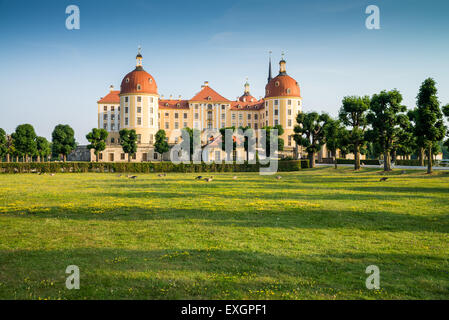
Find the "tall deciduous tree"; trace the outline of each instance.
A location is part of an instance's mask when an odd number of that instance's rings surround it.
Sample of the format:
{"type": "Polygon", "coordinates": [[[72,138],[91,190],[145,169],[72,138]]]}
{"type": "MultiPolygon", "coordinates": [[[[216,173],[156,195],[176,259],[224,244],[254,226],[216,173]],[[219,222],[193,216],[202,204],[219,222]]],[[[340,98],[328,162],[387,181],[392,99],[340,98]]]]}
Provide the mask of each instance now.
{"type": "Polygon", "coordinates": [[[346,148],[348,139],[347,130],[344,128],[339,120],[329,119],[324,127],[324,135],[326,147],[332,154],[335,169],[337,169],[337,161],[336,157],[338,149],[342,150],[346,148]]]}
{"type": "Polygon", "coordinates": [[[310,112],[308,113],[298,113],[296,120],[297,124],[294,128],[295,136],[294,134],[294,139],[297,144],[304,147],[308,155],[310,167],[313,168],[315,167],[315,157],[316,153],[320,151],[322,147],[325,143],[325,130],[324,128],[331,119],[327,113],[319,114],[316,112],[310,112]]]}
{"type": "Polygon", "coordinates": [[[123,129],[119,131],[120,139],[120,143],[124,152],[128,155],[128,162],[132,161],[131,160],[132,155],[134,155],[137,151],[137,135],[135,130],[133,130],[123,129]]]}
{"type": "Polygon", "coordinates": [[[51,145],[49,141],[44,137],[37,136],[36,139],[37,148],[36,155],[38,156],[38,160],[41,161],[46,159],[51,153],[51,145]]]}
{"type": "Polygon", "coordinates": [[[230,127],[221,128],[220,131],[219,129],[221,136],[221,149],[226,152],[227,152],[227,160],[230,161],[231,159],[231,155],[229,152],[235,153],[233,152],[236,151],[237,147],[237,143],[236,139],[234,135],[232,137],[232,150],[226,150],[226,130],[232,130],[233,133],[235,131],[235,127],[233,126],[230,127]]]}
{"type": "Polygon", "coordinates": [[[1,127],[0,129],[0,162],[3,161],[3,157],[7,154],[8,147],[7,149],[7,140],[6,133],[1,127]]]}
{"type": "Polygon", "coordinates": [[[52,150],[53,154],[58,155],[62,155],[65,163],[67,155],[71,153],[76,147],[76,143],[74,135],[74,131],[69,125],[65,125],[59,124],[54,129],[52,133],[52,150]]]}
{"type": "Polygon", "coordinates": [[[170,150],[167,140],[166,134],[165,130],[161,129],[159,130],[158,130],[155,136],[155,142],[154,147],[156,152],[160,154],[161,154],[161,162],[162,160],[162,155],[170,150]]]}
{"type": "Polygon", "coordinates": [[[421,141],[423,146],[427,152],[428,158],[428,166],[427,173],[432,173],[432,148],[435,142],[439,142],[444,138],[446,130],[443,121],[443,114],[440,107],[437,95],[436,83],[432,78],[428,78],[422,83],[417,96],[417,116],[416,121],[415,134],[421,141]]]}
{"type": "Polygon", "coordinates": [[[364,136],[367,126],[367,121],[366,116],[370,103],[370,98],[367,96],[362,97],[354,96],[348,96],[343,99],[341,108],[339,112],[339,118],[345,126],[350,127],[349,135],[350,147],[353,151],[355,159],[354,167],[355,171],[360,169],[360,151],[366,142],[364,136]]]}
{"type": "Polygon", "coordinates": [[[406,111],[406,107],[401,104],[402,100],[402,96],[397,89],[389,91],[382,91],[378,94],[374,94],[371,99],[370,105],[370,109],[367,115],[367,119],[372,128],[366,132],[368,139],[378,144],[384,156],[384,171],[391,171],[391,154],[398,139],[401,129],[400,124],[405,121],[406,115],[403,113],[406,111]]]}
{"type": "Polygon", "coordinates": [[[90,132],[86,135],[86,139],[91,143],[86,147],[89,149],[94,149],[94,153],[96,157],[96,162],[100,161],[99,160],[98,157],[100,152],[105,150],[106,148],[106,140],[108,136],[108,132],[104,129],[101,129],[93,128],[91,132],[90,132]]]}
{"type": "MultiPolygon", "coordinates": [[[[448,122],[449,120],[449,104],[445,105],[442,109],[444,114],[447,118],[448,122]]],[[[445,141],[444,146],[448,147],[449,149],[449,139],[445,141]]],[[[447,133],[448,139],[449,137],[449,129],[447,133]]]]}
{"type": "Polygon", "coordinates": [[[28,124],[23,124],[18,126],[12,136],[14,140],[14,144],[17,151],[20,155],[25,156],[26,161],[28,162],[28,156],[31,156],[35,154],[37,150],[36,138],[36,134],[32,125],[28,124]]]}

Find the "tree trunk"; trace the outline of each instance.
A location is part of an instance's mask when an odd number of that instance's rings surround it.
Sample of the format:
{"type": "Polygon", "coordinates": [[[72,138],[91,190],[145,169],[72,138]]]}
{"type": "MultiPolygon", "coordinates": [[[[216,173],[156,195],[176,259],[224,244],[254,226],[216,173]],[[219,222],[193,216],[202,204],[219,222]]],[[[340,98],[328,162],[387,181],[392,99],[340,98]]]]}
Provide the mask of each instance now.
{"type": "Polygon", "coordinates": [[[360,158],[359,145],[357,142],[354,146],[354,155],[355,159],[354,166],[354,170],[360,170],[360,158]]]}
{"type": "Polygon", "coordinates": [[[428,174],[432,173],[432,146],[429,146],[428,151],[428,167],[427,172],[428,174]]]}
{"type": "Polygon", "coordinates": [[[338,166],[337,163],[336,154],[336,150],[332,152],[333,156],[334,167],[336,170],[338,166]]]}
{"type": "Polygon", "coordinates": [[[95,153],[96,157],[96,161],[98,164],[99,160],[99,156],[98,153],[95,153]]]}
{"type": "Polygon", "coordinates": [[[128,162],[131,162],[131,154],[128,153],[128,162]]]}
{"type": "Polygon", "coordinates": [[[311,152],[308,153],[309,160],[309,164],[310,168],[314,168],[315,166],[315,153],[311,152]]]}
{"type": "Polygon", "coordinates": [[[397,154],[396,150],[393,150],[392,155],[392,162],[396,163],[397,154]]]}
{"type": "Polygon", "coordinates": [[[66,162],[66,154],[64,154],[63,157],[63,162],[66,162]]]}
{"type": "Polygon", "coordinates": [[[40,157],[40,155],[38,155],[37,158],[37,162],[41,162],[40,157]]]}
{"type": "Polygon", "coordinates": [[[10,160],[10,155],[8,152],[6,155],[6,160],[9,164],[10,160]]]}
{"type": "Polygon", "coordinates": [[[384,171],[391,171],[391,163],[390,152],[386,151],[384,153],[384,171]]]}
{"type": "Polygon", "coordinates": [[[424,166],[424,156],[425,158],[424,152],[424,148],[420,148],[419,153],[419,164],[420,166],[424,166]]]}

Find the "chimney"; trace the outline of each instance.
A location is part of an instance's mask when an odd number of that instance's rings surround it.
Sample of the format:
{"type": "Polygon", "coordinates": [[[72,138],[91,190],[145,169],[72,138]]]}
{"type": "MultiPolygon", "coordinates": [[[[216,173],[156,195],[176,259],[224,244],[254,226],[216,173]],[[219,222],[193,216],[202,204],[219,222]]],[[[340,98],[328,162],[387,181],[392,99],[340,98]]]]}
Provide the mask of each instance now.
{"type": "Polygon", "coordinates": [[[110,88],[110,92],[112,92],[114,90],[114,86],[112,85],[110,85],[109,90],[110,88]]]}
{"type": "Polygon", "coordinates": [[[204,86],[208,86],[209,84],[209,82],[208,81],[204,81],[204,86]]]}

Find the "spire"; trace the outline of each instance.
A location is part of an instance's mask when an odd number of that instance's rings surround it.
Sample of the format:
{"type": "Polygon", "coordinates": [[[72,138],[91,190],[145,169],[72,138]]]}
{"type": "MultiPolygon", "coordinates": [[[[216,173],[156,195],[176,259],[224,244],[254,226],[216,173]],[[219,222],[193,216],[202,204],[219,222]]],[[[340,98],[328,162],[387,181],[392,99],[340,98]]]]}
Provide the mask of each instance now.
{"type": "Polygon", "coordinates": [[[138,49],[138,53],[136,57],[136,69],[142,69],[142,58],[143,58],[141,54],[141,47],[139,44],[138,49]]]}
{"type": "Polygon", "coordinates": [[[286,61],[284,59],[284,52],[282,52],[282,58],[280,62],[279,61],[280,68],[279,75],[284,75],[288,74],[286,72],[286,61]]]}
{"type": "Polygon", "coordinates": [[[269,64],[268,77],[268,81],[269,83],[272,78],[271,63],[271,55],[272,51],[269,51],[269,64]]]}
{"type": "Polygon", "coordinates": [[[246,82],[244,86],[244,93],[245,95],[249,95],[250,93],[250,86],[248,82],[248,78],[246,78],[246,82]]]}

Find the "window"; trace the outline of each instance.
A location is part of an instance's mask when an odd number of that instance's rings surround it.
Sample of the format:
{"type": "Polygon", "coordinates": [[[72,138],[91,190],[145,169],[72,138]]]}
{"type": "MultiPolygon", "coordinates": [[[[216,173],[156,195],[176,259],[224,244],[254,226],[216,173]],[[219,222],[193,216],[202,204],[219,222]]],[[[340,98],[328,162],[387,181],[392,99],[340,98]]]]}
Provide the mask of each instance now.
{"type": "Polygon", "coordinates": [[[292,136],[290,136],[292,135],[288,136],[288,146],[291,146],[292,142],[292,136]]]}
{"type": "Polygon", "coordinates": [[[287,94],[290,94],[291,92],[290,88],[289,88],[286,90],[287,94]]]}
{"type": "Polygon", "coordinates": [[[225,110],[226,106],[225,105],[221,105],[221,109],[224,110],[225,110]]]}
{"type": "Polygon", "coordinates": [[[243,114],[240,113],[239,116],[239,120],[242,120],[243,118],[243,114]]]}
{"type": "Polygon", "coordinates": [[[153,118],[150,118],[150,126],[153,126],[154,121],[153,118]]]}
{"type": "Polygon", "coordinates": [[[150,134],[149,137],[149,143],[152,144],[153,142],[153,138],[154,138],[153,134],[150,134]]]}
{"type": "Polygon", "coordinates": [[[142,125],[142,121],[141,117],[138,117],[137,120],[137,125],[142,125]]]}
{"type": "Polygon", "coordinates": [[[277,109],[274,110],[274,115],[277,116],[278,116],[279,110],[277,109]]]}
{"type": "Polygon", "coordinates": [[[141,107],[137,107],[137,113],[141,113],[142,109],[141,107]]]}
{"type": "Polygon", "coordinates": [[[135,160],[136,160],[136,154],[135,152],[132,156],[132,159],[135,160]]]}
{"type": "Polygon", "coordinates": [[[158,159],[158,155],[155,151],[153,156],[154,158],[154,160],[156,160],[158,159]]]}
{"type": "Polygon", "coordinates": [[[103,117],[104,120],[107,120],[108,119],[108,115],[106,114],[104,114],[103,117]]]}
{"type": "MultiPolygon", "coordinates": [[[[141,102],[142,101],[142,97],[140,96],[137,97],[137,102],[141,102]]],[[[138,86],[140,86],[139,84],[138,86]]]]}
{"type": "Polygon", "coordinates": [[[125,118],[125,126],[128,126],[128,118],[125,118]]]}
{"type": "Polygon", "coordinates": [[[187,119],[188,115],[187,113],[183,113],[183,118],[186,119],[187,119]]]}
{"type": "Polygon", "coordinates": [[[129,78],[126,78],[125,82],[128,83],[129,83],[129,78]]]}
{"type": "Polygon", "coordinates": [[[173,114],[175,115],[175,119],[178,119],[179,115],[178,113],[173,114]]]}
{"type": "Polygon", "coordinates": [[[107,129],[107,124],[105,123],[103,127],[106,131],[107,129]]]}
{"type": "Polygon", "coordinates": [[[142,161],[146,162],[147,160],[147,153],[143,153],[142,156],[142,161]]]}
{"type": "Polygon", "coordinates": [[[277,125],[279,124],[279,121],[276,119],[275,118],[274,124],[277,125]]]}
{"type": "Polygon", "coordinates": [[[255,120],[258,120],[258,114],[255,114],[254,117],[255,120]]]}
{"type": "MultiPolygon", "coordinates": [[[[153,97],[150,97],[150,103],[153,103],[154,102],[153,97]]],[[[151,79],[150,77],[150,81],[151,83],[151,79]]]]}
{"type": "Polygon", "coordinates": [[[125,160],[125,153],[121,153],[120,158],[121,160],[125,160]]]}
{"type": "Polygon", "coordinates": [[[127,104],[128,100],[128,97],[125,97],[125,101],[127,104]]]}
{"type": "Polygon", "coordinates": [[[258,127],[258,124],[256,123],[255,122],[254,127],[257,131],[258,127]]]}
{"type": "Polygon", "coordinates": [[[111,120],[114,121],[115,119],[115,115],[113,114],[111,114],[111,120]]]}
{"type": "Polygon", "coordinates": [[[169,117],[169,113],[167,111],[165,114],[165,117],[169,117]]]}
{"type": "Polygon", "coordinates": [[[198,104],[195,104],[195,109],[198,110],[198,104]]]}
{"type": "Polygon", "coordinates": [[[232,120],[235,120],[236,118],[236,116],[234,112],[232,115],[232,120]]]}
{"type": "Polygon", "coordinates": [[[175,122],[175,129],[179,129],[179,123],[177,122],[175,122]]]}
{"type": "Polygon", "coordinates": [[[141,91],[139,90],[141,90],[141,85],[139,83],[137,86],[137,90],[141,91]]]}
{"type": "Polygon", "coordinates": [[[152,78],[149,78],[149,83],[151,84],[153,80],[152,78]]]}
{"type": "Polygon", "coordinates": [[[128,107],[125,107],[125,113],[128,113],[128,107]]]}
{"type": "Polygon", "coordinates": [[[169,129],[169,123],[167,122],[165,122],[165,129],[169,129]]]}
{"type": "Polygon", "coordinates": [[[223,112],[221,115],[221,119],[224,120],[225,120],[225,116],[226,116],[223,112]]]}
{"type": "Polygon", "coordinates": [[[288,115],[291,116],[292,112],[292,110],[290,109],[288,109],[288,115]]]}
{"type": "Polygon", "coordinates": [[[301,102],[300,104],[300,100],[298,100],[298,106],[300,106],[301,102]]]}
{"type": "Polygon", "coordinates": [[[246,115],[248,116],[248,120],[251,120],[251,114],[246,115]]]}
{"type": "MultiPolygon", "coordinates": [[[[113,124],[111,124],[111,130],[115,130],[115,125],[113,124]]],[[[114,138],[110,139],[112,140],[114,138]]],[[[111,142],[112,142],[113,141],[111,141],[111,142]]]]}
{"type": "Polygon", "coordinates": [[[275,84],[276,87],[279,87],[280,84],[279,81],[276,81],[275,84]]]}
{"type": "Polygon", "coordinates": [[[150,107],[150,112],[151,114],[155,111],[153,111],[153,107],[150,107]]]}
{"type": "Polygon", "coordinates": [[[212,105],[210,104],[207,106],[208,110],[212,110],[212,105]]]}
{"type": "Polygon", "coordinates": [[[103,158],[103,153],[99,153],[99,160],[102,160],[103,158]]]}
{"type": "Polygon", "coordinates": [[[268,107],[268,101],[265,102],[265,107],[268,107]]]}
{"type": "Polygon", "coordinates": [[[268,116],[268,110],[266,110],[266,116],[268,116]]]}
{"type": "Polygon", "coordinates": [[[274,105],[277,105],[275,106],[279,105],[279,100],[274,100],[274,105]]]}
{"type": "Polygon", "coordinates": [[[292,125],[292,121],[290,118],[288,121],[288,126],[291,127],[292,125]]]}
{"type": "Polygon", "coordinates": [[[137,143],[139,143],[140,145],[141,141],[141,134],[137,134],[137,143]]]}
{"type": "Polygon", "coordinates": [[[292,100],[288,100],[288,105],[291,105],[292,104],[292,100]]]}
{"type": "Polygon", "coordinates": [[[195,120],[198,120],[199,118],[199,114],[197,113],[195,113],[195,120]]]}
{"type": "Polygon", "coordinates": [[[108,110],[107,106],[104,106],[104,111],[108,111],[108,110]]]}
{"type": "Polygon", "coordinates": [[[110,153],[109,156],[109,161],[112,162],[114,161],[114,153],[110,153]]]}

